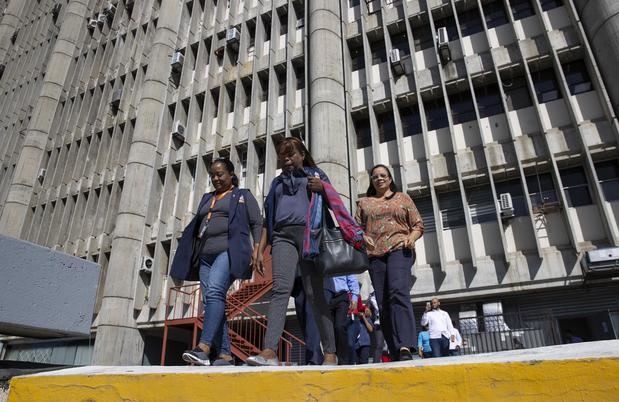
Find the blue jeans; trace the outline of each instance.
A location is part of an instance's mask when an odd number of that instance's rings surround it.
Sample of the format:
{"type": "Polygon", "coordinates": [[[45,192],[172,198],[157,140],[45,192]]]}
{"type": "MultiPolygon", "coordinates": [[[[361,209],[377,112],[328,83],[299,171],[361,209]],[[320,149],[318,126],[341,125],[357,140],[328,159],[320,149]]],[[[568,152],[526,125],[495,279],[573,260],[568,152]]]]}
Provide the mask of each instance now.
{"type": "Polygon", "coordinates": [[[431,338],[430,343],[432,351],[432,357],[440,357],[449,356],[449,339],[443,336],[440,338],[431,338]]]}
{"type": "Polygon", "coordinates": [[[200,342],[208,345],[219,354],[231,355],[227,321],[225,315],[225,305],[227,292],[233,280],[230,273],[230,265],[227,250],[219,254],[200,255],[200,268],[199,275],[204,307],[204,323],[202,333],[200,338],[200,342]]]}

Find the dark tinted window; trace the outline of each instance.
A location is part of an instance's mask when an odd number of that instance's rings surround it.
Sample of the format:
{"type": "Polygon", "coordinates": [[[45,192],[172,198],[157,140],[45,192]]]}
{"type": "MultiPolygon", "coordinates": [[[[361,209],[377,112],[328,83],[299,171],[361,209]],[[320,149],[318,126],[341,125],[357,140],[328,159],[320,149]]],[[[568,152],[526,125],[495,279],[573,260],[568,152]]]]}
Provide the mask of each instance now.
{"type": "Polygon", "coordinates": [[[465,226],[465,220],[463,207],[460,194],[459,192],[451,192],[451,193],[438,194],[440,213],[441,211],[441,218],[443,226],[443,230],[446,230],[465,226]]]}
{"type": "Polygon", "coordinates": [[[565,77],[567,83],[571,94],[574,95],[586,92],[593,90],[592,85],[585,63],[581,60],[577,61],[565,64],[562,67],[565,77]]]}
{"type": "Polygon", "coordinates": [[[442,98],[424,102],[424,108],[426,116],[427,122],[428,130],[435,130],[440,128],[447,127],[449,124],[444,102],[442,98]]]}
{"type": "Polygon", "coordinates": [[[516,20],[522,19],[535,14],[533,7],[530,0],[510,0],[513,17],[516,20]]]}
{"type": "Polygon", "coordinates": [[[541,173],[536,175],[527,176],[526,180],[531,202],[534,207],[543,205],[544,204],[551,204],[559,202],[552,177],[549,173],[541,173]]]}
{"type": "Polygon", "coordinates": [[[492,195],[491,188],[488,186],[479,186],[481,187],[476,187],[467,191],[467,200],[471,214],[472,223],[480,223],[492,221],[496,221],[497,216],[496,213],[496,205],[492,195]]]}
{"type": "Polygon", "coordinates": [[[544,11],[546,11],[562,6],[563,4],[562,0],[540,0],[542,9],[544,11]]]}
{"type": "Polygon", "coordinates": [[[405,33],[395,35],[392,39],[392,48],[394,48],[399,49],[400,53],[400,56],[408,55],[410,54],[409,50],[408,41],[407,37],[405,33]]]}
{"type": "Polygon", "coordinates": [[[533,82],[535,87],[537,98],[539,103],[543,103],[562,98],[554,72],[551,67],[544,70],[533,73],[533,82]]]}
{"type": "Polygon", "coordinates": [[[496,0],[491,3],[483,5],[483,9],[487,26],[488,29],[496,27],[503,24],[507,24],[508,20],[503,4],[503,0],[496,0]]]}
{"type": "Polygon", "coordinates": [[[483,30],[483,24],[480,15],[479,11],[476,7],[472,9],[467,11],[459,14],[459,20],[461,32],[463,37],[475,34],[483,30]]]}
{"type": "Polygon", "coordinates": [[[434,213],[432,203],[430,196],[425,198],[416,198],[413,200],[421,216],[424,226],[424,232],[436,232],[434,213]]]}
{"type": "Polygon", "coordinates": [[[354,122],[354,126],[356,135],[357,145],[357,149],[364,148],[371,146],[372,142],[371,141],[371,135],[370,124],[369,119],[365,118],[364,119],[356,120],[354,122]]]}
{"type": "Polygon", "coordinates": [[[452,114],[453,124],[458,124],[463,123],[469,121],[475,120],[476,118],[473,102],[469,91],[448,95],[452,114]]]}
{"type": "Polygon", "coordinates": [[[575,207],[592,204],[592,200],[590,195],[586,176],[583,167],[576,167],[574,168],[565,169],[560,171],[561,177],[563,184],[563,188],[566,193],[568,205],[571,207],[575,207]]]}
{"type": "Polygon", "coordinates": [[[532,105],[532,102],[526,81],[524,77],[503,79],[502,85],[507,98],[506,100],[507,106],[509,110],[516,110],[528,107],[532,105]]]}
{"type": "Polygon", "coordinates": [[[483,87],[475,88],[476,99],[480,116],[482,118],[504,113],[501,97],[497,84],[491,84],[483,87]]]}
{"type": "Polygon", "coordinates": [[[351,69],[352,71],[356,71],[364,68],[365,67],[364,56],[362,49],[363,48],[351,48],[350,50],[351,62],[351,69]]]}
{"type": "Polygon", "coordinates": [[[412,105],[405,107],[401,108],[400,113],[401,120],[402,124],[403,134],[404,137],[422,133],[422,128],[420,115],[418,105],[412,105]]]}
{"type": "Polygon", "coordinates": [[[382,63],[387,61],[387,59],[384,41],[381,39],[370,45],[372,54],[372,64],[377,64],[382,63]]]}
{"type": "Polygon", "coordinates": [[[612,161],[602,162],[595,164],[596,170],[606,201],[615,201],[619,200],[619,162],[615,160],[612,161]]]}
{"type": "Polygon", "coordinates": [[[381,114],[376,115],[379,134],[379,141],[382,143],[394,140],[396,139],[396,133],[394,120],[392,111],[388,111],[388,112],[381,114]]]}
{"type": "Polygon", "coordinates": [[[433,47],[434,37],[431,30],[429,23],[425,23],[420,26],[413,29],[412,33],[415,49],[415,51],[420,51],[429,48],[433,47]]]}

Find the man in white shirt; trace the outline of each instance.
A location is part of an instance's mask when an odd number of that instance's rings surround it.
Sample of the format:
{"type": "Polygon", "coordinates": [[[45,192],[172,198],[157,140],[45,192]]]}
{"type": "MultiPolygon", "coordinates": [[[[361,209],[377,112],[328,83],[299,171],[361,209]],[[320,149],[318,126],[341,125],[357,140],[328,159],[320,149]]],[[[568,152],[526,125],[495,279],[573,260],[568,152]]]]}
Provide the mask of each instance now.
{"type": "Polygon", "coordinates": [[[431,303],[427,303],[425,312],[422,317],[421,322],[422,326],[427,325],[428,327],[430,337],[430,341],[433,357],[449,356],[449,347],[451,339],[455,340],[455,336],[451,335],[454,330],[450,317],[448,313],[440,309],[440,302],[437,298],[433,298],[431,303]]]}
{"type": "Polygon", "coordinates": [[[449,355],[452,356],[456,356],[460,355],[460,350],[462,346],[462,338],[460,333],[458,329],[454,326],[453,325],[453,320],[452,322],[453,330],[451,334],[449,346],[449,355]]]}

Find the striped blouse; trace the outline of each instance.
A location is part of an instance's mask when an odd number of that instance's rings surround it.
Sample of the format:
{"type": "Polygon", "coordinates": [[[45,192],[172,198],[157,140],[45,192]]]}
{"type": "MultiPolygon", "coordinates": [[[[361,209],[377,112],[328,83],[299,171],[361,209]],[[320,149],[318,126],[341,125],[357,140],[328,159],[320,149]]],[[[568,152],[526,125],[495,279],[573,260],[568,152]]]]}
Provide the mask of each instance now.
{"type": "Polygon", "coordinates": [[[356,221],[364,228],[366,236],[371,241],[367,245],[367,252],[370,257],[382,256],[394,250],[401,249],[407,236],[415,230],[420,231],[423,235],[424,227],[421,217],[412,199],[406,193],[398,192],[388,199],[381,199],[374,197],[364,197],[357,202],[356,221]]]}

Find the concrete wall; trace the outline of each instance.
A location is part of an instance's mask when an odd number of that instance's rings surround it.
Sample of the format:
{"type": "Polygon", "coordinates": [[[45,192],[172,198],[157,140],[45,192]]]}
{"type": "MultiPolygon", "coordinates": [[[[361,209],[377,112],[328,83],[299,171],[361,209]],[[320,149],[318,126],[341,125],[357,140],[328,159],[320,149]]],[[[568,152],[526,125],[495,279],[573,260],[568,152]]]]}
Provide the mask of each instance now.
{"type": "Polygon", "coordinates": [[[100,265],[88,261],[27,242],[0,235],[0,325],[0,333],[34,337],[48,337],[78,335],[89,335],[100,270],[100,265]]]}

